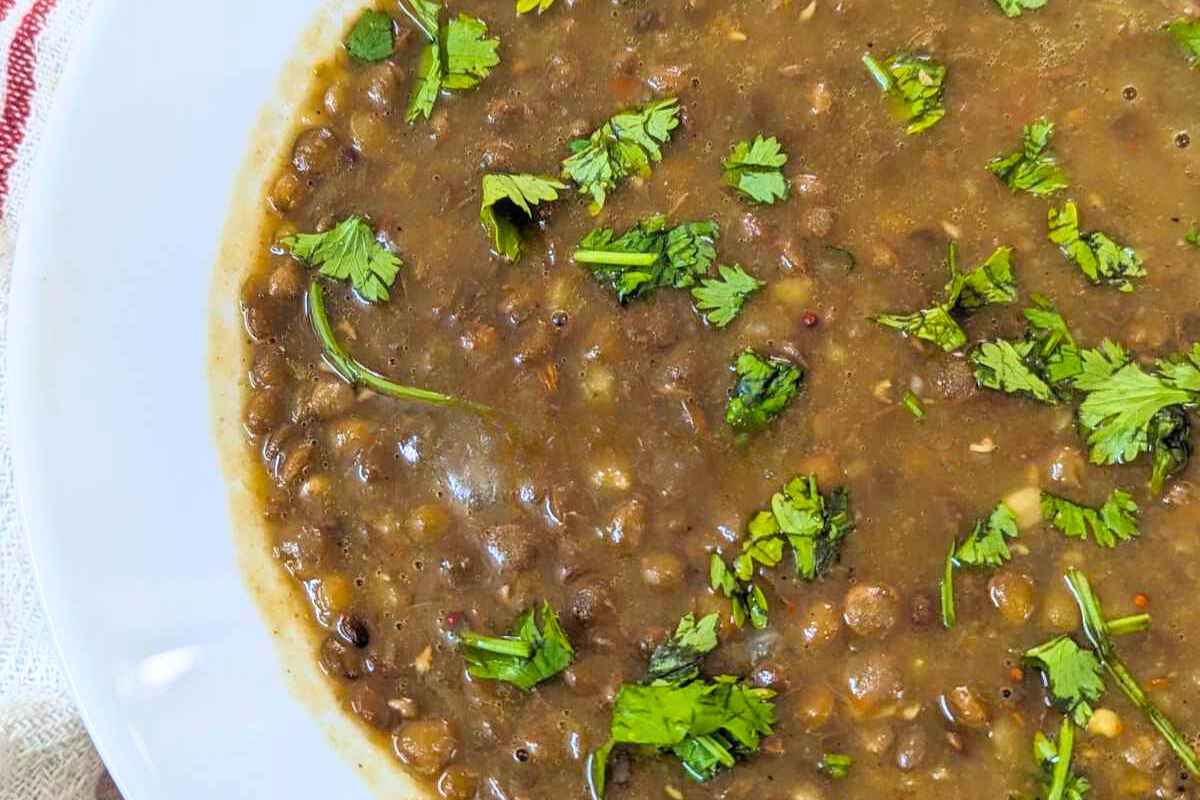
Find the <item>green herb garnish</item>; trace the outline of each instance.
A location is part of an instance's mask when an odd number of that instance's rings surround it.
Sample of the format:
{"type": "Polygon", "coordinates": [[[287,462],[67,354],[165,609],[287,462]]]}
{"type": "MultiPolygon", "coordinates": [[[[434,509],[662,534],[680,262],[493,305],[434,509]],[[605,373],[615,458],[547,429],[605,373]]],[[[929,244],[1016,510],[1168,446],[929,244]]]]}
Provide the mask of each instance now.
{"type": "Polygon", "coordinates": [[[1043,492],[1041,506],[1043,518],[1069,538],[1087,540],[1090,536],[1097,545],[1110,548],[1115,547],[1118,542],[1132,539],[1139,535],[1137,519],[1139,508],[1128,493],[1118,489],[1112,492],[1100,509],[1089,507],[1043,492]]]}
{"type": "Polygon", "coordinates": [[[888,57],[881,63],[869,54],[864,55],[862,59],[872,77],[888,97],[895,115],[907,124],[906,132],[911,135],[924,131],[940,121],[945,115],[944,97],[944,86],[947,70],[944,65],[928,56],[902,53],[888,57]]]}
{"type": "Polygon", "coordinates": [[[575,182],[580,193],[591,197],[591,211],[597,214],[605,204],[607,194],[629,175],[649,176],[652,164],[662,160],[661,145],[670,140],[672,131],[679,125],[679,107],[675,97],[649,103],[637,109],[614,116],[586,139],[573,140],[569,145],[572,155],[562,162],[562,177],[575,182]]]}
{"type": "Polygon", "coordinates": [[[358,216],[350,216],[327,232],[314,234],[298,234],[281,239],[280,244],[288,248],[296,258],[318,268],[321,275],[332,279],[350,282],[358,295],[367,302],[381,302],[389,299],[389,290],[403,265],[400,259],[378,243],[371,226],[358,216]]]}
{"type": "Polygon", "coordinates": [[[740,354],[732,366],[737,378],[726,408],[725,421],[738,432],[752,432],[762,430],[776,417],[780,414],[799,390],[805,374],[803,367],[786,359],[778,357],[763,357],[748,348],[740,354]]]}
{"type": "Polygon", "coordinates": [[[999,247],[982,265],[967,273],[959,272],[957,264],[957,245],[950,243],[947,265],[950,278],[944,289],[944,299],[938,305],[909,314],[882,314],[871,318],[877,323],[900,331],[906,335],[932,342],[949,353],[966,345],[967,337],[953,314],[968,313],[990,304],[1011,303],[1016,298],[1016,285],[1011,266],[1011,248],[999,247]]]}
{"type": "Polygon", "coordinates": [[[536,10],[539,15],[553,6],[555,0],[517,0],[516,5],[516,10],[518,14],[524,14],[536,10]]]}
{"type": "Polygon", "coordinates": [[[468,631],[459,636],[460,648],[468,665],[468,673],[475,678],[497,680],[512,684],[525,691],[565,670],[573,661],[574,651],[566,635],[560,626],[557,615],[549,603],[544,603],[541,614],[542,623],[539,631],[533,608],[527,609],[516,621],[511,634],[499,637],[484,635],[468,631]]]}
{"type": "Polygon", "coordinates": [[[487,77],[500,60],[498,52],[500,41],[495,37],[487,38],[487,25],[480,19],[463,14],[450,19],[444,26],[440,24],[441,4],[427,0],[400,0],[399,7],[414,23],[427,40],[418,63],[416,82],[410,96],[406,119],[410,123],[422,118],[429,118],[441,91],[462,91],[474,88],[487,77]]]}
{"type": "MultiPolygon", "coordinates": [[[[1087,578],[1081,571],[1072,569],[1068,571],[1066,578],[1069,587],[1080,609],[1085,633],[1101,663],[1135,707],[1142,711],[1192,775],[1200,775],[1200,760],[1184,736],[1146,694],[1116,652],[1110,636],[1125,632],[1124,627],[1119,628],[1113,623],[1106,622],[1102,613],[1098,597],[1093,593],[1087,578]]],[[[1129,619],[1142,620],[1144,615],[1129,619]]]]}
{"type": "Polygon", "coordinates": [[[1195,67],[1200,67],[1200,19],[1182,18],[1169,24],[1166,29],[1186,53],[1190,64],[1195,67]]]}
{"type": "Polygon", "coordinates": [[[1092,284],[1099,285],[1104,284],[1114,286],[1125,292],[1132,292],[1134,287],[1130,279],[1147,275],[1142,260],[1133,248],[1121,246],[1102,232],[1080,233],[1077,208],[1074,202],[1068,201],[1061,210],[1051,208],[1048,213],[1048,239],[1058,245],[1068,260],[1076,264],[1092,284]]]}
{"type": "Polygon", "coordinates": [[[710,587],[731,599],[734,621],[740,628],[748,619],[756,629],[767,625],[767,602],[761,588],[753,581],[758,567],[774,568],[784,559],[785,546],[792,551],[796,576],[810,582],[824,574],[838,561],[845,537],[855,529],[855,523],[849,507],[849,495],[844,489],[838,488],[826,495],[821,494],[814,476],[796,476],[783,489],[772,497],[770,509],[759,511],[750,521],[739,553],[730,567],[715,554],[710,559],[710,587]]]}
{"type": "Polygon", "coordinates": [[[532,219],[532,207],[544,201],[553,201],[558,199],[558,190],[565,189],[566,185],[552,178],[525,174],[509,175],[488,174],[483,177],[480,220],[491,241],[493,251],[510,262],[518,261],[523,253],[522,225],[532,219]]]}
{"type": "Polygon", "coordinates": [[[665,215],[655,215],[641,221],[637,225],[617,238],[610,228],[595,229],[583,238],[573,257],[577,263],[587,265],[599,282],[611,286],[616,292],[618,301],[623,304],[634,298],[645,296],[658,288],[668,287],[683,288],[694,286],[701,277],[707,274],[716,256],[715,243],[719,235],[719,225],[710,221],[694,222],[668,227],[665,215]]]}
{"type": "Polygon", "coordinates": [[[365,62],[373,62],[385,59],[393,55],[395,47],[394,40],[393,20],[388,14],[374,10],[366,10],[360,17],[349,33],[345,43],[348,52],[354,59],[365,62]]]}
{"type": "Polygon", "coordinates": [[[1012,394],[1021,394],[1049,404],[1057,404],[1066,393],[1065,383],[1077,374],[1081,367],[1079,352],[1069,328],[1050,300],[1035,294],[1034,306],[1024,309],[1028,327],[1022,340],[997,340],[982,343],[971,352],[970,357],[978,386],[1012,394]]]}
{"type": "Polygon", "coordinates": [[[1025,127],[1022,148],[1007,155],[994,158],[985,166],[1013,191],[1026,191],[1040,198],[1069,187],[1069,183],[1064,172],[1058,164],[1056,155],[1049,148],[1049,143],[1054,131],[1054,124],[1043,117],[1025,127]]]}
{"type": "Polygon", "coordinates": [[[709,679],[700,676],[699,664],[704,654],[716,648],[717,615],[708,615],[697,624],[690,614],[681,619],[672,638],[654,651],[645,683],[623,683],[614,702],[609,740],[589,756],[587,767],[588,784],[594,799],[605,797],[608,758],[615,746],[636,745],[675,755],[691,778],[702,783],[736,764],[737,760],[755,753],[763,737],[771,734],[774,721],[773,691],[749,686],[728,674],[709,679]]]}
{"type": "Polygon", "coordinates": [[[926,412],[917,395],[911,391],[907,391],[901,401],[904,408],[918,420],[922,420],[926,417],[926,412]]]}
{"type": "Polygon", "coordinates": [[[309,316],[315,333],[322,344],[324,358],[339,376],[354,386],[367,388],[384,396],[434,405],[457,407],[485,415],[495,413],[487,406],[433,391],[401,385],[386,378],[367,367],[349,355],[336,338],[325,307],[323,290],[318,280],[312,280],[307,296],[309,316]]]}
{"type": "Polygon", "coordinates": [[[1013,18],[1021,16],[1024,11],[1031,10],[1041,9],[1047,4],[1048,0],[995,0],[996,3],[1007,17],[1013,18]]]}
{"type": "Polygon", "coordinates": [[[954,601],[953,576],[955,570],[965,567],[981,569],[999,567],[1012,558],[1007,539],[1016,539],[1019,535],[1015,514],[1005,503],[999,503],[987,520],[979,520],[972,531],[962,541],[953,543],[946,559],[940,589],[943,623],[946,628],[954,627],[957,618],[954,601]]]}
{"type": "Polygon", "coordinates": [[[1103,668],[1100,662],[1090,650],[1080,648],[1070,636],[1062,635],[1031,649],[1024,654],[1025,663],[1040,670],[1044,676],[1047,688],[1056,707],[1081,727],[1086,727],[1093,712],[1093,706],[1104,693],[1103,668]]]}
{"type": "Polygon", "coordinates": [[[1040,800],[1084,800],[1091,786],[1088,780],[1074,772],[1072,764],[1074,729],[1070,719],[1064,718],[1060,726],[1060,731],[1056,741],[1052,741],[1040,731],[1035,734],[1034,747],[1034,759],[1041,773],[1041,789],[1040,800]]]}
{"type": "Polygon", "coordinates": [[[841,779],[847,777],[853,764],[853,758],[845,754],[825,753],[821,761],[818,766],[819,770],[834,779],[841,779]]]}
{"type": "Polygon", "coordinates": [[[744,271],[740,265],[735,264],[731,267],[722,265],[718,266],[718,278],[705,278],[691,292],[697,308],[709,323],[719,328],[727,326],[741,310],[747,298],[765,284],[744,271]]]}
{"type": "Polygon", "coordinates": [[[789,160],[775,136],[767,138],[758,135],[751,141],[744,140],[737,143],[723,163],[725,184],[736,189],[742,196],[756,203],[773,204],[778,200],[788,199],[789,184],[781,169],[789,160]]]}

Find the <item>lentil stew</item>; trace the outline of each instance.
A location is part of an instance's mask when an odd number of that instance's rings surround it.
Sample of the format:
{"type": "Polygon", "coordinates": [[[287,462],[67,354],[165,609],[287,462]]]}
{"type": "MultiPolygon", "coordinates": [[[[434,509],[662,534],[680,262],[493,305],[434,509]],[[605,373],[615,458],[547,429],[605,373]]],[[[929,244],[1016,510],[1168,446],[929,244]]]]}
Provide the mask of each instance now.
{"type": "Polygon", "coordinates": [[[380,0],[348,25],[345,47],[323,57],[264,209],[271,238],[242,284],[247,373],[243,423],[262,482],[260,503],[279,565],[311,608],[316,659],[379,750],[446,800],[609,798],[1200,798],[1200,641],[1192,621],[1200,573],[1200,474],[1190,460],[1192,410],[1200,405],[1200,160],[1200,8],[1191,0],[729,0],[458,0],[445,9],[426,0],[380,0]]]}

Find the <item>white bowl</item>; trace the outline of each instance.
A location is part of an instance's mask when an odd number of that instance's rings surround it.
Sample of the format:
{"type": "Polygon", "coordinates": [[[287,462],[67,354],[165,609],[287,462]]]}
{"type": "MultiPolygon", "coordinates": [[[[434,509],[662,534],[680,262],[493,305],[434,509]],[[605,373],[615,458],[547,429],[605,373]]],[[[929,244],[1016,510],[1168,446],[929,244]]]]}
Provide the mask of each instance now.
{"type": "MultiPolygon", "coordinates": [[[[417,796],[391,763],[332,703],[293,605],[279,602],[280,577],[253,525],[231,525],[230,491],[220,465],[235,466],[239,453],[237,279],[253,248],[263,186],[308,79],[307,65],[332,52],[347,16],[363,6],[361,0],[206,0],[200,3],[99,0],[59,89],[19,236],[9,326],[10,421],[20,503],[52,628],[89,730],[127,800],[207,800],[225,798],[417,796]]],[[[234,480],[233,510],[240,515],[247,499],[234,480]]]]}

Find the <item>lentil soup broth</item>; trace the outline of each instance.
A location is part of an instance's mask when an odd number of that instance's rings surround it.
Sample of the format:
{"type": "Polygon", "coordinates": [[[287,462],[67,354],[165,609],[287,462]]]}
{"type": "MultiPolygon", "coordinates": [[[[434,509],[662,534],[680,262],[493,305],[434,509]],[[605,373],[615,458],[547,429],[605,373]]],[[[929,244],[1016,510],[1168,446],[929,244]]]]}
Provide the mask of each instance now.
{"type": "MultiPolygon", "coordinates": [[[[396,19],[394,55],[366,64],[340,51],[319,64],[267,208],[270,243],[243,284],[248,370],[244,422],[262,480],[261,506],[279,563],[310,603],[319,659],[346,706],[398,761],[443,798],[588,798],[587,756],[608,740],[618,687],[645,680],[648,656],[686,614],[719,614],[720,645],[704,659],[704,675],[729,674],[776,691],[774,733],[706,783],[689,780],[677,758],[618,747],[608,762],[609,798],[1041,797],[1031,750],[1036,732],[1055,733],[1061,716],[1023,652],[1081,623],[1063,571],[1084,568],[1111,618],[1151,610],[1151,629],[1119,640],[1119,653],[1156,703],[1186,735],[1200,732],[1200,644],[1193,622],[1200,507],[1195,466],[1171,476],[1160,496],[1147,490],[1148,459],[1114,467],[1091,464],[1070,402],[1048,404],[979,387],[968,358],[875,324],[872,314],[925,307],[942,289],[949,242],[966,269],[1010,245],[1020,300],[981,308],[962,323],[972,342],[1023,335],[1023,309],[1034,292],[1052,298],[1082,345],[1114,338],[1145,358],[1183,352],[1200,338],[1200,252],[1182,241],[1200,214],[1200,112],[1200,78],[1161,26],[1197,9],[1186,0],[1051,2],[1010,20],[990,0],[559,2],[542,14],[515,15],[512,0],[460,0],[448,10],[480,17],[500,40],[500,63],[476,89],[441,96],[429,120],[404,120],[422,42],[396,3],[375,6],[396,19]],[[519,263],[499,259],[479,223],[480,179],[486,173],[557,175],[569,145],[619,111],[678,96],[681,122],[650,172],[617,185],[596,217],[572,186],[535,209],[519,263]],[[571,255],[595,226],[625,230],[652,214],[720,223],[719,264],[739,264],[765,284],[724,329],[704,321],[689,292],[667,287],[623,305],[571,255]],[[758,572],[770,609],[766,627],[735,626],[728,598],[710,588],[710,557],[737,555],[749,521],[793,475],[814,475],[823,493],[845,486],[855,524],[835,565],[811,582],[785,564],[758,572]],[[495,414],[402,401],[349,383],[326,362],[309,317],[312,270],[279,241],[298,232],[326,231],[351,214],[369,221],[379,242],[403,261],[387,302],[367,303],[345,281],[322,280],[327,317],[345,350],[391,379],[491,406],[495,414]],[[470,675],[456,636],[464,630],[507,632],[520,612],[545,602],[556,611],[575,652],[569,667],[530,690],[470,675]],[[1131,294],[1092,284],[1046,238],[1047,207],[1074,198],[1087,225],[1137,249],[1147,272],[1131,294]],[[947,66],[944,120],[916,136],[904,133],[860,57],[927,52],[947,66]],[[802,389],[764,431],[738,434],[725,421],[734,358],[747,348],[805,365],[802,389]],[[982,166],[1020,141],[1022,126],[1043,115],[1058,124],[1053,144],[1072,186],[1052,200],[1012,192],[982,166]],[[1127,489],[1140,509],[1138,538],[1109,549],[1065,535],[1040,518],[1039,489],[1098,507],[1115,487],[1127,489]],[[956,626],[943,626],[938,590],[948,547],[1004,499],[1021,527],[1005,564],[955,572],[956,626]],[[734,143],[761,133],[783,144],[791,197],[770,205],[751,204],[721,183],[721,162],[734,143]],[[829,752],[853,757],[847,776],[835,779],[818,766],[829,752]],[[925,413],[919,420],[903,402],[909,392],[925,413]]],[[[1189,774],[1148,720],[1110,681],[1091,721],[1076,733],[1073,766],[1101,797],[1200,797],[1189,774]]]]}

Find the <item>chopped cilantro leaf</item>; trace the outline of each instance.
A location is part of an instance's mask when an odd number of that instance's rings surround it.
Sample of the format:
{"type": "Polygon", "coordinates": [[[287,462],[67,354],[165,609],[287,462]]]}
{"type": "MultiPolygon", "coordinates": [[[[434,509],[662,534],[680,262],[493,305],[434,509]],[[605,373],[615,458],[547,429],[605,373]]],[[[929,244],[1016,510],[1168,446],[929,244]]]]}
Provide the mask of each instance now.
{"type": "Polygon", "coordinates": [[[923,420],[926,415],[926,412],[917,395],[911,391],[907,391],[902,400],[902,405],[918,420],[923,420]]]}
{"type": "Polygon", "coordinates": [[[1071,333],[1062,317],[1047,298],[1034,295],[1034,306],[1025,309],[1027,328],[1024,340],[1001,339],[982,343],[971,352],[970,357],[978,386],[1012,394],[1021,394],[1049,404],[1058,404],[1065,392],[1063,385],[1080,371],[1079,352],[1071,333]]]}
{"type": "Polygon", "coordinates": [[[1186,439],[1190,426],[1183,410],[1195,406],[1200,399],[1200,343],[1186,354],[1157,362],[1153,374],[1134,362],[1122,347],[1106,340],[1101,347],[1080,351],[1081,371],[1073,380],[1073,386],[1085,394],[1079,410],[1079,421],[1087,436],[1092,463],[1106,465],[1130,462],[1143,453],[1151,453],[1155,468],[1151,483],[1152,489],[1159,491],[1166,476],[1182,469],[1191,451],[1186,439]]]}
{"type": "Polygon", "coordinates": [[[962,541],[952,544],[945,563],[940,589],[943,623],[946,628],[954,627],[957,618],[954,601],[953,576],[955,570],[962,567],[985,568],[999,567],[1012,558],[1006,540],[1018,538],[1019,534],[1015,514],[1005,503],[999,503],[986,521],[979,520],[972,531],[962,541]]]}
{"type": "Polygon", "coordinates": [[[537,9],[539,15],[553,6],[555,0],[517,0],[516,5],[516,10],[518,14],[525,14],[537,9]]]}
{"type": "Polygon", "coordinates": [[[662,160],[661,145],[670,140],[672,131],[679,125],[679,107],[675,97],[649,103],[637,109],[618,114],[606,122],[586,139],[573,140],[569,145],[572,155],[562,162],[562,177],[575,182],[580,193],[591,197],[591,211],[596,214],[603,208],[608,193],[629,175],[649,176],[651,165],[662,160]]]}
{"type": "Polygon", "coordinates": [[[1116,652],[1111,637],[1116,634],[1145,629],[1149,619],[1144,616],[1128,618],[1129,624],[1121,624],[1126,620],[1108,621],[1104,618],[1098,597],[1094,593],[1086,576],[1080,570],[1070,569],[1066,576],[1068,586],[1074,596],[1081,613],[1084,631],[1102,665],[1134,705],[1145,714],[1152,725],[1164,739],[1193,776],[1200,776],[1200,760],[1190,743],[1172,722],[1149,698],[1116,652]]]}
{"type": "Polygon", "coordinates": [[[741,627],[748,617],[756,629],[765,627],[767,606],[761,591],[752,581],[758,566],[769,568],[777,566],[783,559],[785,545],[792,550],[797,576],[807,581],[815,580],[829,570],[838,560],[845,537],[855,529],[855,523],[849,507],[849,495],[844,489],[838,488],[826,495],[821,494],[814,476],[795,476],[783,489],[772,497],[770,509],[760,511],[749,521],[741,549],[731,568],[715,554],[710,559],[710,586],[732,600],[734,622],[741,627]],[[757,606],[760,614],[753,613],[757,606]]]}
{"type": "Polygon", "coordinates": [[[428,0],[401,0],[399,6],[423,34],[427,42],[420,55],[415,83],[409,99],[405,120],[411,123],[422,118],[429,118],[442,90],[457,91],[472,89],[487,77],[500,60],[498,54],[499,38],[487,38],[487,25],[482,20],[462,14],[442,26],[439,21],[442,4],[428,0]]]}
{"type": "Polygon", "coordinates": [[[573,662],[574,650],[559,624],[558,617],[548,602],[542,608],[542,622],[540,631],[535,618],[535,611],[532,607],[519,616],[510,635],[499,637],[488,636],[469,631],[460,635],[460,646],[471,676],[476,678],[498,680],[512,684],[525,691],[563,671],[573,662]]]}
{"type": "Polygon", "coordinates": [[[715,649],[718,644],[717,631],[718,615],[714,613],[703,617],[698,623],[690,612],[682,618],[670,639],[657,647],[651,656],[648,671],[648,681],[660,681],[672,684],[680,684],[688,682],[699,676],[699,667],[704,655],[715,649]]]}
{"type": "Polygon", "coordinates": [[[1185,235],[1184,238],[1185,243],[1193,247],[1200,248],[1200,225],[1193,225],[1185,235]]]}
{"type": "Polygon", "coordinates": [[[1048,148],[1054,129],[1053,123],[1043,118],[1025,126],[1022,148],[1005,156],[998,156],[987,163],[986,168],[1000,179],[1013,191],[1025,191],[1039,197],[1050,195],[1069,186],[1066,175],[1058,165],[1056,155],[1048,148]]]}
{"type": "Polygon", "coordinates": [[[298,234],[283,238],[280,242],[298,259],[318,268],[321,275],[340,281],[349,280],[358,295],[367,302],[381,302],[389,299],[389,289],[395,281],[403,262],[377,241],[371,226],[358,216],[352,215],[327,232],[314,234],[298,234]]]}
{"type": "Polygon", "coordinates": [[[365,62],[373,62],[385,59],[394,54],[394,39],[393,20],[388,14],[374,10],[367,10],[361,15],[348,36],[345,43],[348,52],[354,59],[365,62]]]}
{"type": "Polygon", "coordinates": [[[1104,693],[1105,687],[1102,676],[1103,668],[1100,662],[1091,651],[1079,647],[1071,637],[1063,635],[1031,649],[1024,654],[1024,662],[1041,670],[1055,706],[1081,727],[1085,728],[1093,712],[1093,706],[1104,693]]]}
{"type": "Polygon", "coordinates": [[[760,356],[750,348],[740,354],[732,366],[737,378],[728,403],[725,418],[726,422],[739,432],[752,432],[761,430],[780,414],[798,391],[805,374],[803,367],[784,358],[760,356]]]}
{"type": "Polygon", "coordinates": [[[1047,4],[1048,0],[995,0],[996,3],[1008,18],[1020,17],[1025,10],[1034,10],[1042,8],[1047,4]]]}
{"type": "Polygon", "coordinates": [[[597,280],[612,287],[616,291],[618,301],[623,304],[634,298],[645,296],[658,288],[670,287],[683,288],[695,285],[699,278],[707,274],[716,255],[715,242],[719,235],[719,225],[710,221],[684,223],[668,228],[665,216],[655,215],[645,219],[619,237],[609,228],[594,229],[581,242],[574,254],[574,260],[589,267],[597,280]]]}
{"type": "Polygon", "coordinates": [[[1042,497],[1042,517],[1069,538],[1087,539],[1090,534],[1095,543],[1101,546],[1112,548],[1120,541],[1127,541],[1139,535],[1137,524],[1138,507],[1129,494],[1118,489],[1113,491],[1103,505],[1098,510],[1043,492],[1042,497]]]}
{"type": "Polygon", "coordinates": [[[544,201],[552,201],[558,198],[557,190],[566,189],[566,185],[552,178],[524,174],[508,175],[491,174],[483,176],[480,220],[491,241],[493,251],[510,262],[519,260],[523,252],[523,242],[519,226],[532,218],[532,207],[544,201]]]}
{"type": "Polygon", "coordinates": [[[422,50],[419,59],[415,81],[410,97],[406,113],[406,121],[412,123],[421,118],[429,119],[440,93],[443,73],[439,47],[435,44],[427,44],[422,50]]]}
{"type": "Polygon", "coordinates": [[[489,407],[433,391],[398,384],[380,375],[352,357],[337,340],[326,310],[322,285],[315,278],[310,284],[307,296],[308,309],[311,325],[322,346],[324,359],[342,379],[354,386],[368,388],[381,395],[438,406],[453,406],[484,415],[495,413],[489,407]]]}
{"type": "Polygon", "coordinates": [[[1073,771],[1072,760],[1074,737],[1074,728],[1070,719],[1064,718],[1060,726],[1060,731],[1056,742],[1052,742],[1046,735],[1039,731],[1035,734],[1034,747],[1034,759],[1041,772],[1041,791],[1039,795],[1040,800],[1084,800],[1090,789],[1090,782],[1073,771]]]}
{"type": "Polygon", "coordinates": [[[945,116],[944,95],[944,86],[947,70],[944,65],[928,56],[900,53],[887,58],[881,63],[869,54],[863,55],[863,61],[871,75],[889,99],[895,115],[902,121],[907,123],[906,132],[911,135],[922,132],[940,121],[945,116]]]}
{"type": "Polygon", "coordinates": [[[1049,230],[1048,235],[1050,241],[1058,245],[1067,259],[1076,264],[1091,283],[1112,285],[1124,292],[1132,292],[1134,287],[1129,278],[1142,277],[1147,274],[1139,256],[1133,248],[1120,246],[1103,232],[1080,233],[1077,208],[1074,202],[1068,201],[1061,210],[1051,208],[1048,213],[1049,230]]]}
{"type": "Polygon", "coordinates": [[[489,75],[491,71],[500,61],[498,53],[499,38],[487,38],[487,25],[480,19],[461,14],[447,23],[443,34],[444,48],[446,60],[446,72],[442,86],[449,90],[465,90],[474,88],[489,75]]]}
{"type": "Polygon", "coordinates": [[[844,754],[825,753],[818,767],[825,774],[834,779],[841,779],[847,777],[853,764],[853,757],[844,754]]]}
{"type": "Polygon", "coordinates": [[[747,297],[766,284],[745,272],[740,265],[735,264],[731,267],[722,265],[718,266],[719,278],[705,278],[691,292],[697,308],[709,323],[719,328],[727,326],[739,313],[747,297]]]}
{"type": "Polygon", "coordinates": [[[953,313],[968,313],[990,304],[1011,303],[1016,298],[1016,286],[1011,267],[1011,248],[999,247],[984,263],[968,273],[959,272],[957,264],[957,246],[952,242],[948,249],[947,267],[950,278],[944,289],[944,299],[938,305],[909,314],[881,314],[872,318],[878,324],[898,330],[909,336],[932,342],[948,353],[964,346],[968,340],[953,313]]]}
{"type": "Polygon", "coordinates": [[[771,204],[787,198],[789,193],[789,184],[781,169],[789,159],[774,136],[765,139],[758,134],[753,141],[740,141],[733,148],[731,153],[723,162],[725,184],[736,189],[742,196],[756,203],[771,204]]]}
{"type": "Polygon", "coordinates": [[[1170,23],[1167,27],[1167,31],[1186,52],[1190,63],[1196,67],[1200,67],[1200,19],[1182,18],[1170,23]]]}

